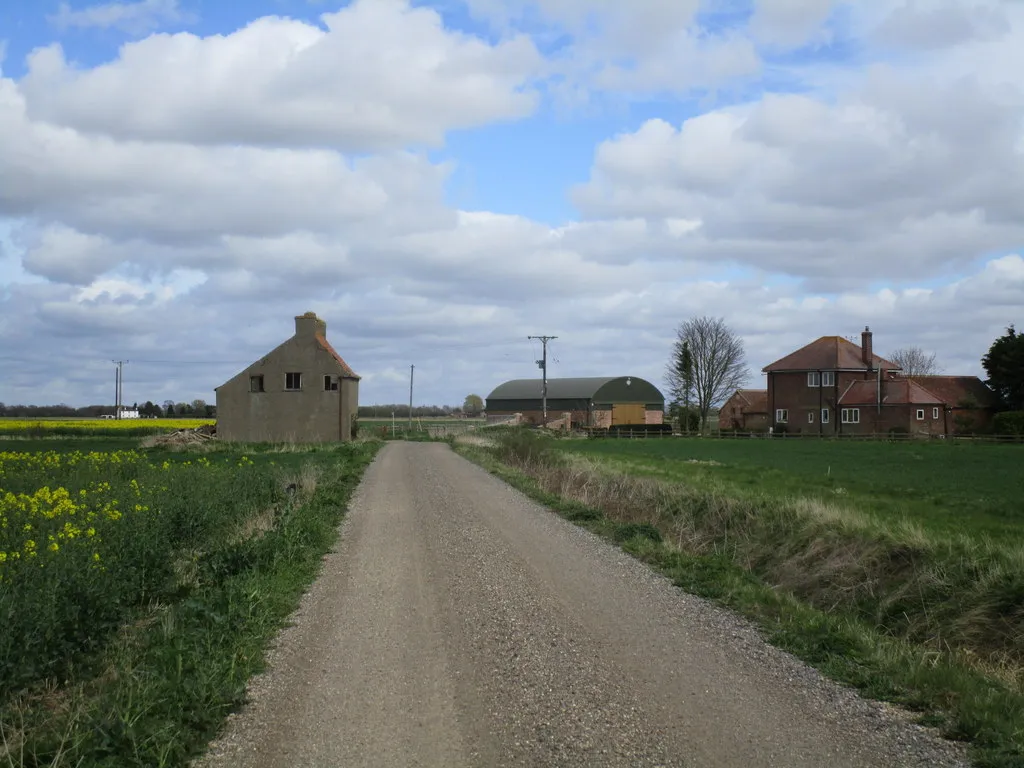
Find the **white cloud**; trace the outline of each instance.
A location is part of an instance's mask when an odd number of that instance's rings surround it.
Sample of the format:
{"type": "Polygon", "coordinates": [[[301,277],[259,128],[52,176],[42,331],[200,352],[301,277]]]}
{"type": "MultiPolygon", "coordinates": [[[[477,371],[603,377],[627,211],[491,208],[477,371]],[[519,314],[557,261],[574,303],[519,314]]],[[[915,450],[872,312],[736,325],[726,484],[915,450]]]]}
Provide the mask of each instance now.
{"type": "Polygon", "coordinates": [[[1007,4],[992,0],[972,0],[968,3],[961,0],[905,0],[901,5],[894,5],[875,30],[876,37],[886,44],[922,50],[933,50],[947,48],[971,41],[991,41],[1004,37],[1012,30],[1007,13],[1007,4]]]}
{"type": "Polygon", "coordinates": [[[548,72],[554,79],[552,89],[566,106],[577,107],[588,100],[592,92],[612,92],[637,97],[653,93],[680,94],[723,87],[759,72],[762,64],[751,40],[739,35],[712,33],[698,25],[697,13],[701,6],[700,0],[634,0],[628,3],[610,0],[464,0],[471,13],[494,24],[501,31],[531,29],[541,40],[559,40],[559,51],[550,59],[548,72]],[[537,33],[538,19],[545,27],[537,33]]]}
{"type": "Polygon", "coordinates": [[[537,100],[528,83],[540,66],[540,58],[528,38],[522,35],[495,45],[444,28],[438,13],[428,8],[410,8],[404,0],[358,0],[342,10],[322,16],[326,30],[303,22],[274,17],[262,18],[231,34],[200,37],[187,33],[156,35],[124,46],[115,61],[83,72],[67,63],[59,44],[36,50],[28,59],[29,73],[19,84],[30,118],[116,138],[213,144],[249,144],[291,147],[331,147],[349,151],[381,150],[417,143],[438,146],[448,130],[525,117],[533,111],[537,100]]]}
{"type": "Polygon", "coordinates": [[[754,0],[754,12],[750,24],[751,33],[760,43],[786,48],[793,48],[801,46],[819,35],[837,0],[754,0]]]}
{"type": "Polygon", "coordinates": [[[60,29],[83,28],[116,29],[133,34],[142,34],[158,28],[166,24],[185,21],[191,18],[179,9],[178,0],[138,0],[138,2],[112,2],[89,6],[76,11],[66,2],[59,3],[57,14],[50,17],[50,21],[60,29]]]}
{"type": "Polygon", "coordinates": [[[686,121],[678,129],[656,118],[599,146],[590,181],[575,190],[575,203],[591,218],[617,216],[698,219],[702,226],[678,253],[689,258],[730,261],[811,279],[817,285],[850,286],[880,279],[907,280],[961,268],[983,254],[1016,248],[1024,239],[1024,157],[1019,146],[1024,102],[970,80],[938,83],[905,77],[888,68],[878,68],[857,89],[828,102],[801,95],[770,95],[742,107],[712,111],[686,121]]]}
{"type": "MultiPolygon", "coordinates": [[[[620,370],[659,382],[676,323],[695,313],[722,316],[745,338],[753,371],[823,333],[851,334],[871,324],[879,351],[914,343],[935,350],[949,372],[978,373],[981,354],[1024,305],[1024,260],[1018,254],[1024,241],[1023,93],[1010,64],[1022,56],[1020,14],[1005,12],[1012,31],[1001,36],[981,28],[966,36],[934,44],[886,43],[885,65],[787,70],[810,90],[799,94],[750,92],[744,104],[713,108],[670,97],[757,74],[760,49],[815,44],[835,21],[822,2],[796,14],[791,3],[760,4],[753,29],[710,32],[697,27],[694,3],[549,1],[492,6],[507,28],[497,43],[452,31],[429,9],[365,0],[325,17],[326,28],[273,17],[221,36],[155,35],[124,47],[110,63],[88,69],[70,65],[59,47],[39,48],[22,80],[0,77],[0,220],[18,223],[1,241],[0,356],[19,363],[0,367],[0,401],[109,401],[109,359],[131,358],[129,399],[212,399],[212,389],[291,333],[291,316],[312,309],[328,319],[331,341],[364,378],[363,402],[404,400],[409,363],[416,363],[417,400],[453,403],[509,378],[537,374],[528,334],[554,333],[551,375],[598,375],[620,370]],[[445,189],[458,157],[409,150],[410,145],[442,144],[449,131],[533,113],[539,102],[530,85],[538,72],[556,77],[573,94],[598,89],[659,99],[607,115],[599,98],[590,109],[622,132],[595,146],[590,179],[571,190],[582,219],[552,227],[518,214],[512,184],[503,194],[505,212],[453,209],[445,189]],[[555,51],[544,63],[522,28],[555,51]],[[52,359],[73,363],[55,377],[52,359]],[[143,360],[192,361],[168,366],[143,360]]],[[[493,174],[526,168],[539,186],[572,183],[551,174],[517,138],[514,150],[495,144],[493,174]]],[[[864,57],[872,57],[887,9],[845,5],[864,57]]],[[[592,116],[575,114],[558,134],[575,140],[575,124],[592,116]]],[[[531,131],[548,120],[542,106],[531,131]]]]}

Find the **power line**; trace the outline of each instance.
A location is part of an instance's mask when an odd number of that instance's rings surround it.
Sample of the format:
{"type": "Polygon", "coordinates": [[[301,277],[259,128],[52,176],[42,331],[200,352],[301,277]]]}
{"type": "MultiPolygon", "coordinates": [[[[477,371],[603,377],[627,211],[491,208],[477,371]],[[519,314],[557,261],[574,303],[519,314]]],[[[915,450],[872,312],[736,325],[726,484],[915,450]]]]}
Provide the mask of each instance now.
{"type": "Polygon", "coordinates": [[[130,361],[124,360],[113,360],[116,365],[115,374],[115,419],[121,419],[123,384],[123,365],[130,361]]]}
{"type": "Polygon", "coordinates": [[[546,426],[547,422],[547,342],[559,338],[556,336],[527,336],[529,340],[537,339],[541,341],[543,350],[542,356],[542,360],[536,361],[540,367],[542,371],[542,426],[546,426]]]}

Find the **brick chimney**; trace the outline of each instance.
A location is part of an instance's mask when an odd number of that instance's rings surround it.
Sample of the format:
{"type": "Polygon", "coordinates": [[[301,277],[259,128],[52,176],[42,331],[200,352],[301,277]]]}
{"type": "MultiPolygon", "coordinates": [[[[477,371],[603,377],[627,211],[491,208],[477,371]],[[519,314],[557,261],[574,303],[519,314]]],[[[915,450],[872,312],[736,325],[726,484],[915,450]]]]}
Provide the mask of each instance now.
{"type": "Polygon", "coordinates": [[[867,325],[861,335],[862,360],[869,370],[873,368],[873,360],[872,333],[867,325]]]}
{"type": "Polygon", "coordinates": [[[319,334],[326,339],[326,323],[313,312],[307,312],[302,315],[295,317],[295,337],[312,337],[319,334]]]}

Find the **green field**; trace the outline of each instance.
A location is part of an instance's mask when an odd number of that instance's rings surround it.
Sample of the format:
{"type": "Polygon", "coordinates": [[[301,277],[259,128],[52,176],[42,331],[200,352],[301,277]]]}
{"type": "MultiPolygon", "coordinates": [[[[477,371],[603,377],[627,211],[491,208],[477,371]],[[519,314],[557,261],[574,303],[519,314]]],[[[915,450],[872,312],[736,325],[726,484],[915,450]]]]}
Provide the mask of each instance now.
{"type": "Polygon", "coordinates": [[[735,494],[813,498],[889,517],[909,516],[935,531],[1021,536],[1024,531],[1024,446],[996,444],[786,440],[755,440],[679,438],[674,439],[558,441],[558,449],[601,460],[631,473],[681,481],[706,489],[719,488],[735,494]]]}
{"type": "Polygon", "coordinates": [[[372,441],[311,447],[203,443],[195,450],[142,449],[131,438],[23,439],[0,444],[0,651],[0,766],[135,766],[184,765],[203,749],[230,711],[244,701],[246,680],[263,666],[264,651],[318,571],[322,557],[334,542],[348,497],[380,444],[372,441]]]}

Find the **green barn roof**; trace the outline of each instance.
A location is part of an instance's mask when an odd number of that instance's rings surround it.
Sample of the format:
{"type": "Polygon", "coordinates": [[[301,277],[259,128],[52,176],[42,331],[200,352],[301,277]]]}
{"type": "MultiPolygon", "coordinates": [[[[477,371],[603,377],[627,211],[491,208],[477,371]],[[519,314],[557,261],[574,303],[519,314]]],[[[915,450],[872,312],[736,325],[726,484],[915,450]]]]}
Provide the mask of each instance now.
{"type": "MultiPolygon", "coordinates": [[[[643,379],[633,376],[613,377],[559,378],[549,379],[547,397],[549,401],[584,401],[599,404],[622,403],[642,403],[652,406],[663,407],[664,397],[654,385],[643,379]]],[[[503,403],[514,401],[518,403],[541,400],[543,383],[541,379],[519,379],[505,382],[493,390],[487,398],[487,407],[491,410],[503,403]]]]}

